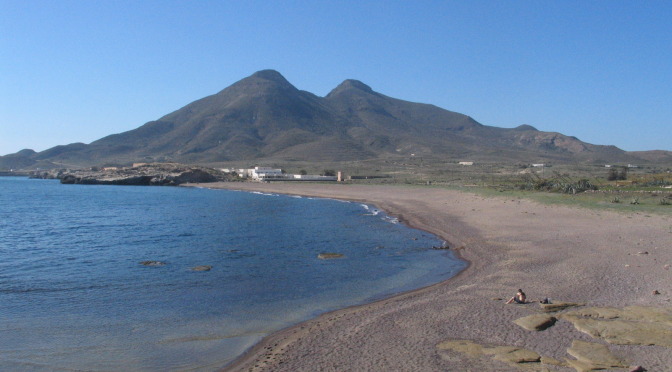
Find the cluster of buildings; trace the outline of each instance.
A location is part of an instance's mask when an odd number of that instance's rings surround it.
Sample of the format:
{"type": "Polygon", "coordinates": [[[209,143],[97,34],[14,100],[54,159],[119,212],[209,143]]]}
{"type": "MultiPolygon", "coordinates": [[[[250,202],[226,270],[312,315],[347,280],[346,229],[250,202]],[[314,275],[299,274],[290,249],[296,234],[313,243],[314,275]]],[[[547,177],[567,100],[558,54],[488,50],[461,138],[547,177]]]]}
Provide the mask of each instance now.
{"type": "Polygon", "coordinates": [[[341,172],[338,172],[337,176],[292,174],[283,173],[282,169],[276,169],[268,167],[257,167],[259,166],[249,169],[240,169],[236,170],[239,177],[246,178],[261,182],[274,181],[335,181],[342,182],[342,176],[341,172]]]}

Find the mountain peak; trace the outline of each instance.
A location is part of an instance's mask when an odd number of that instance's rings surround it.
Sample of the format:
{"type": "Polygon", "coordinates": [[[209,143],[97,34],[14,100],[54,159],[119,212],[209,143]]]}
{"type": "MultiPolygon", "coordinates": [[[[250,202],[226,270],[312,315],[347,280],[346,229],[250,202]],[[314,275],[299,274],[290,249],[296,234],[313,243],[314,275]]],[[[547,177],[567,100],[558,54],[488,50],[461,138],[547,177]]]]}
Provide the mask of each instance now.
{"type": "Polygon", "coordinates": [[[368,93],[374,93],[371,87],[365,84],[360,81],[352,79],[347,79],[340,84],[327,95],[327,97],[344,92],[349,91],[360,91],[368,93]]]}
{"type": "Polygon", "coordinates": [[[261,70],[256,72],[249,77],[253,78],[257,78],[265,80],[273,81],[278,83],[289,84],[289,83],[278,71],[270,69],[265,70],[261,70]]]}
{"type": "Polygon", "coordinates": [[[517,127],[513,128],[514,130],[521,131],[539,131],[534,127],[533,126],[526,124],[522,124],[524,125],[520,125],[517,127]]]}
{"type": "Polygon", "coordinates": [[[370,93],[374,91],[369,86],[365,84],[360,81],[352,79],[347,79],[339,85],[336,89],[355,89],[365,91],[370,93]]]}
{"type": "Polygon", "coordinates": [[[267,94],[269,90],[279,89],[281,91],[296,91],[297,89],[278,72],[274,70],[268,69],[258,71],[251,75],[241,80],[219,92],[216,96],[229,95],[237,96],[235,95],[246,94],[257,95],[266,92],[267,94]]]}

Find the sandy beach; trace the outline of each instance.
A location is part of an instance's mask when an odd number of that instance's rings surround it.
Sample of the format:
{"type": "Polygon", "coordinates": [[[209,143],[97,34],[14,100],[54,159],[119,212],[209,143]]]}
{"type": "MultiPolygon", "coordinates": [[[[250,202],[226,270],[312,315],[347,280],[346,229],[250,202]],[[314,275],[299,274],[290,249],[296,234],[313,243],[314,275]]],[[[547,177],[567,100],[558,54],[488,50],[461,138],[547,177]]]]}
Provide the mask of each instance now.
{"type": "Polygon", "coordinates": [[[586,362],[580,345],[605,349],[621,365],[613,364],[608,370],[627,371],[640,365],[650,371],[672,371],[672,345],[660,346],[668,334],[672,338],[672,275],[672,217],[636,213],[628,214],[541,204],[528,200],[502,197],[488,198],[471,193],[427,187],[381,186],[335,184],[270,183],[221,183],[197,185],[204,187],[281,193],[352,200],[373,204],[411,226],[439,235],[471,265],[461,273],[445,282],[370,304],[335,311],[270,335],[224,370],[232,371],[576,371],[586,362]],[[599,324],[605,324],[605,320],[622,320],[632,333],[640,332],[638,327],[653,324],[654,331],[661,331],[663,340],[655,345],[624,344],[599,337],[585,332],[598,320],[569,313],[577,309],[613,307],[618,311],[629,305],[662,313],[660,323],[651,323],[648,316],[629,316],[638,322],[625,323],[626,316],[601,316],[599,324]],[[586,305],[551,313],[558,322],[543,331],[529,331],[513,321],[531,315],[545,316],[539,303],[504,304],[521,287],[532,301],[550,297],[552,303],[567,302],[586,305]],[[517,363],[500,356],[502,350],[512,355],[530,351],[541,356],[541,361],[517,363]],[[577,329],[578,319],[587,324],[583,332],[577,329]]]}

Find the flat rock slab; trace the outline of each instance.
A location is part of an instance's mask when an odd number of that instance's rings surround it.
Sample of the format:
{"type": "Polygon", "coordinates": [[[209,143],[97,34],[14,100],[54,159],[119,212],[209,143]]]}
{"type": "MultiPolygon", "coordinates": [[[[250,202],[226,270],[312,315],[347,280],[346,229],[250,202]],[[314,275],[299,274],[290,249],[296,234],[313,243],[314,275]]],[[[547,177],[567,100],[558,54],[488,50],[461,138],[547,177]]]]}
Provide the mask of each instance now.
{"type": "Polygon", "coordinates": [[[492,355],[494,359],[509,363],[536,363],[540,362],[541,356],[537,353],[531,350],[510,346],[498,346],[500,347],[484,348],[484,353],[487,355],[492,355]]]}
{"type": "Polygon", "coordinates": [[[538,371],[547,369],[541,366],[541,361],[542,357],[534,351],[513,346],[498,346],[490,347],[481,345],[469,340],[448,340],[437,345],[437,349],[442,350],[449,350],[465,354],[471,357],[476,358],[484,356],[489,356],[496,360],[517,366],[518,368],[527,369],[538,371]]]}
{"type": "Polygon", "coordinates": [[[514,323],[529,331],[542,331],[554,325],[557,320],[555,317],[544,314],[534,314],[515,320],[514,323]]]}
{"type": "Polygon", "coordinates": [[[611,344],[634,345],[656,345],[672,348],[672,309],[651,307],[631,306],[623,309],[594,307],[572,311],[560,315],[561,319],[572,322],[576,329],[597,338],[601,338],[611,344]]]}
{"type": "Polygon", "coordinates": [[[584,370],[597,370],[611,368],[624,368],[628,366],[621,360],[614,356],[610,351],[606,345],[578,340],[574,340],[571,347],[566,351],[580,362],[572,364],[573,361],[568,359],[567,362],[579,371],[584,370]],[[576,367],[582,367],[580,369],[576,367]]]}
{"type": "Polygon", "coordinates": [[[554,302],[549,304],[546,304],[540,303],[541,310],[544,312],[555,312],[563,310],[568,308],[575,307],[585,306],[585,303],[564,302],[560,301],[559,301],[554,302]]]}

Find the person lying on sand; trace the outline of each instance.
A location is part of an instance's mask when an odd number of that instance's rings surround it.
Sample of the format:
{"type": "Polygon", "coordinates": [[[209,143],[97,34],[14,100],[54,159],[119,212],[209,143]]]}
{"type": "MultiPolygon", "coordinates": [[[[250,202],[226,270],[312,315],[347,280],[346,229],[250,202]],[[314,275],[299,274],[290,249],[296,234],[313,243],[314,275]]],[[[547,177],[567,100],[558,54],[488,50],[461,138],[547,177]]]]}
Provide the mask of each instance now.
{"type": "Polygon", "coordinates": [[[519,304],[523,304],[527,303],[527,299],[525,293],[521,290],[523,289],[518,289],[518,291],[515,296],[506,302],[506,304],[510,304],[514,302],[519,304]]]}

